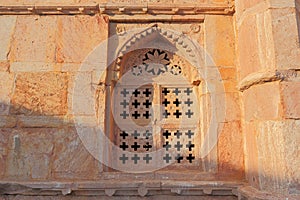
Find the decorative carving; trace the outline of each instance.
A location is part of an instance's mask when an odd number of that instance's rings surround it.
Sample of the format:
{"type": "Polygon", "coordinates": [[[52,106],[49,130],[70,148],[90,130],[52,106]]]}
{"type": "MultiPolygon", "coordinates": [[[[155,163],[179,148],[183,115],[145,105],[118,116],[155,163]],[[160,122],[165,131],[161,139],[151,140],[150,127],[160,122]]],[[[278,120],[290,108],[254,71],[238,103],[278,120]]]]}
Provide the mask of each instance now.
{"type": "Polygon", "coordinates": [[[199,24],[192,24],[190,27],[191,32],[196,33],[200,32],[201,28],[199,24]]]}
{"type": "Polygon", "coordinates": [[[125,26],[117,26],[116,29],[116,33],[118,34],[122,34],[126,32],[126,30],[125,26]]]}
{"type": "Polygon", "coordinates": [[[131,71],[134,76],[140,76],[143,72],[143,67],[145,67],[140,65],[138,66],[133,66],[131,71]]]}
{"type": "Polygon", "coordinates": [[[164,143],[163,147],[166,151],[166,153],[163,159],[165,163],[169,163],[173,161],[178,164],[183,163],[191,163],[195,160],[194,151],[195,146],[194,141],[194,132],[191,130],[172,130],[164,129],[162,134],[164,139],[164,143]],[[175,156],[171,156],[170,152],[176,152],[175,156]]]}
{"type": "Polygon", "coordinates": [[[181,74],[182,70],[180,66],[178,65],[173,65],[172,67],[171,65],[170,73],[174,75],[178,75],[181,74]]]}
{"type": "Polygon", "coordinates": [[[152,73],[152,75],[159,75],[164,73],[167,72],[167,65],[169,65],[170,61],[169,57],[168,59],[168,54],[164,51],[159,50],[157,49],[153,49],[153,50],[146,53],[142,63],[146,65],[146,70],[148,73],[152,73]]]}
{"type": "MultiPolygon", "coordinates": [[[[195,60],[195,56],[194,52],[196,52],[193,47],[193,45],[189,43],[186,39],[184,35],[178,35],[178,33],[167,30],[162,29],[156,25],[154,25],[137,34],[131,39],[127,41],[119,51],[118,53],[118,57],[121,61],[121,57],[125,54],[129,52],[134,50],[134,48],[138,43],[143,41],[147,37],[157,33],[164,37],[175,46],[179,49],[180,47],[182,52],[183,50],[187,57],[187,59],[192,65],[197,66],[197,60],[195,60]]],[[[168,69],[164,66],[160,65],[160,69],[158,65],[155,67],[156,69],[152,68],[150,68],[155,66],[155,62],[153,62],[146,57],[143,61],[142,63],[135,62],[137,63],[134,65],[146,64],[145,61],[146,60],[149,60],[149,62],[154,63],[150,67],[148,66],[146,65],[147,71],[151,72],[153,75],[157,75],[166,72],[168,69]]],[[[152,56],[149,52],[145,55],[156,59],[161,57],[159,50],[158,49],[156,53],[157,58],[155,58],[154,54],[152,56]]],[[[116,70],[120,69],[121,62],[117,62],[115,67],[115,71],[116,70]]],[[[194,27],[194,30],[197,31],[197,28],[194,27]]],[[[165,62],[161,64],[166,65],[165,62]]],[[[154,51],[153,53],[155,53],[155,49],[154,51]]],[[[171,63],[166,64],[168,65],[171,63]]]]}

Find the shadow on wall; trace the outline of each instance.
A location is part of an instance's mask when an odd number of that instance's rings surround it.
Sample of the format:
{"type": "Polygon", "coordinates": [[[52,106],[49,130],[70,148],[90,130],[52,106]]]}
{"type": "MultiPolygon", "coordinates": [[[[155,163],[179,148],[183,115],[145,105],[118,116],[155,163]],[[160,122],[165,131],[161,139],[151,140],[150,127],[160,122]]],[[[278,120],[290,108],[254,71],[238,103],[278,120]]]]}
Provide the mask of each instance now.
{"type": "MultiPolygon", "coordinates": [[[[85,148],[78,137],[74,123],[65,116],[44,115],[40,112],[33,111],[22,106],[7,105],[0,102],[0,106],[6,115],[0,114],[0,194],[21,194],[25,191],[32,189],[27,186],[21,184],[25,182],[31,182],[36,183],[41,182],[64,182],[68,181],[72,183],[87,181],[115,180],[132,181],[143,181],[152,179],[167,180],[178,180],[223,181],[228,181],[235,184],[239,184],[244,183],[243,171],[220,171],[217,173],[209,173],[189,172],[187,175],[180,172],[165,171],[163,176],[161,172],[137,174],[132,175],[118,172],[104,173],[102,164],[91,156],[85,148]]],[[[252,184],[259,187],[258,172],[249,172],[253,175],[252,184]]],[[[228,165],[226,169],[235,169],[226,163],[221,163],[221,165],[228,165]]],[[[50,186],[43,184],[41,188],[50,186]]],[[[222,197],[222,199],[227,199],[227,197],[222,197]]]]}
{"type": "MultiPolygon", "coordinates": [[[[92,157],[83,145],[76,131],[75,125],[71,118],[66,115],[53,115],[35,111],[29,109],[19,105],[8,105],[0,103],[2,110],[0,114],[0,179],[5,180],[59,180],[100,180],[103,169],[102,164],[92,157]]],[[[236,172],[232,171],[230,177],[225,174],[216,176],[202,176],[206,180],[241,180],[243,172],[236,172]],[[235,172],[238,176],[233,176],[235,172]]],[[[228,169],[233,169],[233,167],[228,167],[228,169]]],[[[174,177],[179,179],[182,177],[174,177]]]]}
{"type": "Polygon", "coordinates": [[[35,180],[94,180],[99,178],[102,170],[102,166],[97,160],[92,157],[82,144],[77,134],[75,126],[71,119],[63,115],[46,115],[26,108],[21,106],[6,105],[0,103],[1,107],[5,108],[9,107],[7,115],[0,115],[0,180],[24,181],[35,180]]]}

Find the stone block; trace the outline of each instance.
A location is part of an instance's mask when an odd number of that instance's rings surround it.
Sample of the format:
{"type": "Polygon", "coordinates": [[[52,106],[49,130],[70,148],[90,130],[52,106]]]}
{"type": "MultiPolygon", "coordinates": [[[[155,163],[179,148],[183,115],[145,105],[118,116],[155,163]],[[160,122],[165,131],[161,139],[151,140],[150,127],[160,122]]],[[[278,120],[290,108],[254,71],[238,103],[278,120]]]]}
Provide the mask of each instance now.
{"type": "Polygon", "coordinates": [[[18,127],[27,128],[53,128],[60,127],[64,125],[64,120],[62,117],[54,116],[18,116],[18,121],[17,123],[18,127]]]}
{"type": "Polygon", "coordinates": [[[15,88],[11,102],[12,104],[10,111],[11,114],[40,115],[62,115],[66,114],[67,110],[67,93],[68,77],[66,73],[50,72],[45,72],[43,73],[19,73],[16,77],[15,84],[15,88]]]}
{"type": "Polygon", "coordinates": [[[271,8],[286,8],[290,7],[291,8],[295,8],[295,1],[299,1],[297,0],[284,0],[286,1],[278,0],[268,0],[271,8]]]}
{"type": "Polygon", "coordinates": [[[233,26],[233,21],[232,17],[228,16],[221,16],[209,15],[205,17],[205,39],[206,53],[212,58],[206,57],[206,66],[234,66],[235,52],[235,46],[233,26]]]}
{"type": "Polygon", "coordinates": [[[280,95],[279,82],[269,82],[271,83],[267,83],[253,86],[247,90],[246,89],[243,93],[243,97],[242,97],[244,104],[244,113],[245,119],[247,122],[255,120],[265,120],[280,119],[282,115],[282,111],[281,100],[280,95]]]}
{"type": "Polygon", "coordinates": [[[95,48],[102,42],[107,38],[108,25],[102,16],[97,15],[93,16],[88,16],[66,16],[58,18],[58,40],[56,56],[57,62],[74,63],[79,63],[83,62],[90,52],[95,48]]]}
{"type": "Polygon", "coordinates": [[[215,105],[212,107],[210,107],[211,111],[209,112],[214,112],[216,111],[212,110],[213,108],[219,111],[216,113],[224,112],[225,116],[226,117],[222,120],[223,119],[219,118],[218,122],[228,122],[233,121],[240,120],[241,115],[240,112],[240,97],[238,93],[228,93],[224,94],[216,94],[216,96],[210,95],[210,97],[212,101],[208,103],[211,105],[211,103],[215,102],[215,105]]]}
{"type": "Polygon", "coordinates": [[[274,42],[272,29],[272,22],[270,10],[265,9],[261,9],[259,6],[257,13],[255,8],[253,12],[244,15],[237,24],[237,35],[238,33],[237,42],[237,55],[239,62],[239,80],[241,80],[253,73],[275,71],[276,66],[275,63],[275,57],[274,42]]]}
{"type": "MultiPolygon", "coordinates": [[[[241,118],[240,101],[240,97],[238,93],[226,93],[226,116],[225,120],[226,122],[239,120],[241,118]]],[[[222,109],[217,107],[216,107],[216,109],[222,109]]]]}
{"type": "Polygon", "coordinates": [[[0,33],[1,37],[0,44],[1,48],[0,49],[0,60],[7,60],[7,57],[9,53],[11,46],[11,42],[14,29],[15,28],[16,16],[6,16],[2,15],[1,17],[0,15],[0,28],[1,26],[0,33]]]}
{"type": "Polygon", "coordinates": [[[221,131],[220,129],[220,134],[218,140],[218,161],[219,171],[221,172],[225,172],[227,171],[232,172],[232,171],[236,172],[236,175],[241,177],[241,176],[244,172],[244,161],[243,154],[244,156],[243,147],[243,136],[241,133],[241,126],[240,121],[235,121],[233,122],[223,123],[223,127],[221,131]]]}
{"type": "Polygon", "coordinates": [[[240,79],[242,79],[249,74],[260,70],[259,52],[258,47],[258,41],[257,32],[256,19],[254,15],[247,17],[243,22],[239,28],[238,33],[238,39],[237,43],[238,47],[239,62],[240,68],[239,70],[240,74],[240,79]]]}
{"type": "Polygon", "coordinates": [[[56,35],[57,23],[56,16],[21,15],[17,17],[15,31],[13,37],[12,48],[8,58],[12,61],[18,61],[41,62],[55,62],[56,40],[56,35]]]}
{"type": "Polygon", "coordinates": [[[203,127],[205,131],[212,122],[212,117],[216,117],[213,120],[218,123],[223,122],[221,123],[239,120],[241,116],[239,94],[237,93],[227,93],[225,94],[207,94],[203,95],[199,98],[201,118],[203,123],[203,127]],[[211,115],[213,114],[214,116],[211,115]]]}
{"type": "Polygon", "coordinates": [[[54,71],[55,68],[53,63],[37,62],[12,62],[10,66],[10,71],[13,72],[41,72],[54,71]]]}
{"type": "Polygon", "coordinates": [[[261,122],[258,129],[259,133],[257,139],[259,165],[259,173],[260,189],[265,190],[274,191],[282,193],[287,193],[291,192],[300,194],[299,185],[300,175],[299,171],[300,165],[299,155],[300,129],[300,120],[287,120],[285,121],[271,121],[261,122]]]}
{"type": "Polygon", "coordinates": [[[237,72],[236,74],[237,70],[236,67],[219,67],[219,71],[222,78],[222,80],[236,80],[237,76],[237,72]]]}
{"type": "Polygon", "coordinates": [[[257,131],[257,126],[256,122],[245,122],[243,125],[244,140],[245,150],[244,158],[245,160],[245,170],[246,178],[250,185],[256,188],[259,188],[259,179],[258,172],[259,174],[258,167],[258,155],[257,136],[258,132],[257,131]]]}
{"type": "Polygon", "coordinates": [[[10,132],[9,137],[8,155],[7,157],[5,178],[14,178],[14,180],[39,179],[45,180],[49,177],[51,166],[49,162],[54,148],[53,139],[53,135],[56,129],[41,129],[36,128],[32,129],[14,129],[10,132]]]}
{"type": "Polygon", "coordinates": [[[2,179],[4,177],[5,173],[6,161],[8,146],[8,141],[10,129],[0,129],[0,179],[2,179]]]}
{"type": "Polygon", "coordinates": [[[290,69],[300,69],[300,64],[299,66],[300,60],[299,34],[298,30],[297,23],[296,9],[294,8],[289,8],[275,9],[271,10],[272,21],[273,35],[275,45],[275,49],[276,65],[279,70],[290,69]]]}
{"type": "Polygon", "coordinates": [[[300,119],[300,82],[282,82],[280,86],[281,90],[282,101],[284,116],[285,118],[289,118],[300,119]]]}
{"type": "Polygon", "coordinates": [[[9,61],[0,61],[0,72],[8,72],[10,67],[10,65],[9,61]]]}
{"type": "Polygon", "coordinates": [[[256,15],[257,36],[258,56],[259,61],[260,65],[260,70],[257,72],[270,72],[275,71],[276,66],[275,59],[274,43],[274,39],[272,31],[272,25],[271,12],[270,10],[266,10],[266,11],[258,13],[256,15]]]}
{"type": "Polygon", "coordinates": [[[100,173],[102,170],[102,166],[87,150],[79,138],[74,127],[62,129],[55,133],[55,146],[54,153],[52,158],[53,164],[53,178],[59,179],[63,178],[65,180],[71,180],[78,179],[82,180],[91,179],[95,179],[99,178],[100,173]]]}
{"type": "Polygon", "coordinates": [[[15,127],[17,123],[17,119],[13,116],[0,116],[0,129],[1,127],[4,128],[11,128],[15,127]]]}
{"type": "Polygon", "coordinates": [[[95,106],[93,106],[95,102],[94,85],[92,85],[92,72],[79,72],[77,73],[70,73],[70,79],[68,89],[68,112],[69,114],[80,115],[95,115],[96,111],[95,106]]]}
{"type": "MultiPolygon", "coordinates": [[[[235,7],[238,21],[240,19],[243,14],[246,14],[243,12],[255,9],[257,7],[263,7],[262,4],[267,4],[266,1],[267,0],[246,0],[242,1],[238,0],[240,1],[235,1],[235,7]]],[[[257,10],[258,9],[254,10],[257,11],[257,10]]]]}
{"type": "Polygon", "coordinates": [[[9,111],[11,95],[12,93],[14,82],[14,74],[6,72],[0,72],[0,110],[0,116],[3,115],[7,115],[9,111]]]}

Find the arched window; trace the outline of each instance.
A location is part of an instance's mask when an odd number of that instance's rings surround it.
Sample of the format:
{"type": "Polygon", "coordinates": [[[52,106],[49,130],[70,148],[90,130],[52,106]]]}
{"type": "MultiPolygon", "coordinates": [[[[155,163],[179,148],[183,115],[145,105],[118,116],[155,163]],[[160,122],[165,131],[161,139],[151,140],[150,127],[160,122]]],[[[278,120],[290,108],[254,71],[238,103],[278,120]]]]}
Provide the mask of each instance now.
{"type": "MultiPolygon", "coordinates": [[[[200,159],[200,151],[201,143],[204,137],[203,133],[204,123],[206,118],[201,111],[201,103],[199,99],[203,88],[200,75],[197,69],[186,59],[179,52],[177,46],[171,43],[160,34],[155,33],[143,39],[143,43],[135,43],[132,50],[129,48],[109,69],[107,73],[107,79],[111,88],[108,99],[106,103],[106,109],[111,111],[105,113],[107,121],[106,132],[110,139],[119,149],[118,153],[114,152],[109,155],[113,163],[112,166],[119,166],[115,168],[131,171],[138,168],[147,171],[153,169],[158,170],[171,169],[178,170],[185,169],[201,171],[210,171],[211,169],[206,168],[207,160],[200,159]],[[152,45],[140,45],[147,43],[152,45]],[[157,166],[153,168],[147,166],[157,166]]],[[[191,50],[182,41],[177,42],[191,54],[191,50]]]]}

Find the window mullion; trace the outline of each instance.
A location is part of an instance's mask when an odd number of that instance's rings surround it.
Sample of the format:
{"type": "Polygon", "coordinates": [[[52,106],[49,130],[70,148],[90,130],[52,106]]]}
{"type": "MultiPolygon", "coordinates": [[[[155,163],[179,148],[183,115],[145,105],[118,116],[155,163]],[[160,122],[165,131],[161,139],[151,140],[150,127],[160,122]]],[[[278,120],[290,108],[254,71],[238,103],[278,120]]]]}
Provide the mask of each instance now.
{"type": "Polygon", "coordinates": [[[162,143],[161,138],[161,102],[160,104],[161,100],[160,90],[161,86],[159,84],[155,83],[153,85],[153,99],[152,106],[153,118],[152,122],[153,132],[153,140],[154,144],[156,147],[158,149],[162,147],[161,144],[162,143]]]}

